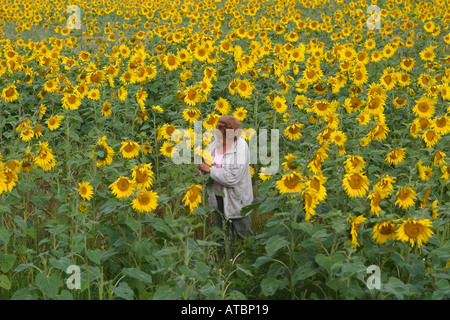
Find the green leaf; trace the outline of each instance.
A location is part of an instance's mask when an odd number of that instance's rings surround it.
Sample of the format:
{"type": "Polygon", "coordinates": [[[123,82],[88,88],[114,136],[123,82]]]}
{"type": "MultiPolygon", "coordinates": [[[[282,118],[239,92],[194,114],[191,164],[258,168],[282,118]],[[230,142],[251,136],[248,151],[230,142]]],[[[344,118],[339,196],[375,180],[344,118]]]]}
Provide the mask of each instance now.
{"type": "Polygon", "coordinates": [[[87,249],[86,254],[88,258],[92,261],[97,264],[100,264],[102,252],[100,249],[87,249]]]}
{"type": "Polygon", "coordinates": [[[312,268],[313,264],[310,260],[307,263],[301,266],[302,267],[295,270],[293,277],[293,285],[299,281],[302,281],[308,278],[310,278],[319,272],[320,271],[316,268],[312,268]]]}
{"type": "Polygon", "coordinates": [[[18,290],[12,295],[11,300],[37,300],[38,298],[38,296],[34,294],[32,294],[32,291],[36,289],[34,288],[23,288],[18,290]]]}
{"type": "Polygon", "coordinates": [[[113,293],[119,297],[126,300],[132,300],[134,295],[133,291],[132,290],[126,282],[121,282],[118,287],[114,287],[113,289],[113,293]]]}
{"type": "Polygon", "coordinates": [[[6,275],[0,275],[0,287],[5,289],[8,290],[11,288],[11,283],[9,279],[6,275]]]}
{"type": "Polygon", "coordinates": [[[152,282],[152,276],[136,268],[124,268],[123,271],[124,274],[130,277],[141,281],[145,283],[146,284],[151,284],[152,282]]]}
{"type": "Polygon", "coordinates": [[[47,276],[43,273],[38,273],[35,280],[35,283],[37,286],[47,298],[53,299],[57,297],[56,296],[58,292],[61,281],[59,274],[55,273],[54,273],[49,276],[47,276]]]}
{"type": "Polygon", "coordinates": [[[0,230],[0,244],[7,244],[9,243],[10,235],[11,234],[9,230],[4,228],[5,227],[1,227],[0,230]]]}
{"type": "Polygon", "coordinates": [[[267,255],[272,256],[280,249],[289,245],[289,242],[280,236],[279,235],[275,235],[267,240],[266,243],[266,249],[267,255]]]}
{"type": "Polygon", "coordinates": [[[13,267],[16,257],[14,254],[6,254],[0,253],[0,270],[1,270],[6,273],[7,272],[13,267]]]}

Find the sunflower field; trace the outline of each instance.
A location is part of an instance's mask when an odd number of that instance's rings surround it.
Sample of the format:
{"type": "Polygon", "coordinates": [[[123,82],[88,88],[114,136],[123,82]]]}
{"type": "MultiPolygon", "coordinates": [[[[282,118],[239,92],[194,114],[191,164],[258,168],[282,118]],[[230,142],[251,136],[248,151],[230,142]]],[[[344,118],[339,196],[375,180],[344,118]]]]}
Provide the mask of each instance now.
{"type": "Polygon", "coordinates": [[[122,0],[5,0],[0,3],[0,299],[128,299],[219,300],[236,299],[285,300],[308,299],[446,300],[450,298],[450,252],[449,229],[450,197],[450,11],[447,1],[366,0],[122,0]],[[185,142],[193,157],[204,154],[217,120],[223,115],[233,115],[244,124],[243,137],[250,143],[264,132],[279,131],[278,148],[265,159],[250,163],[255,201],[242,211],[251,214],[255,236],[238,244],[237,255],[224,259],[219,256],[220,231],[214,225],[211,208],[206,199],[207,176],[197,176],[194,163],[175,164],[171,155],[185,142]],[[267,169],[278,158],[276,171],[267,169]],[[378,274],[377,286],[368,280],[378,274]],[[193,129],[200,124],[202,135],[193,129]],[[379,270],[371,275],[370,266],[379,270]]]}

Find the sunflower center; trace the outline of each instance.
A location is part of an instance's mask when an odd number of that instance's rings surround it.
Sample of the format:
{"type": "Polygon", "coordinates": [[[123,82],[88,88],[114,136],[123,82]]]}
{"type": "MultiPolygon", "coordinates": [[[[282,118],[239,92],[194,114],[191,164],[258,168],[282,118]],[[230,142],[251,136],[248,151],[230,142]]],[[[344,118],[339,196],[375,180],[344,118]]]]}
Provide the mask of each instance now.
{"type": "Polygon", "coordinates": [[[383,225],[379,230],[380,233],[386,235],[392,234],[395,230],[395,227],[393,225],[389,225],[389,224],[387,225],[383,225]]]}
{"type": "Polygon", "coordinates": [[[350,187],[353,189],[357,189],[361,188],[362,184],[362,178],[357,174],[353,174],[350,179],[349,182],[350,187]]]}
{"type": "Polygon", "coordinates": [[[129,188],[129,182],[124,179],[121,179],[117,184],[118,189],[121,191],[127,191],[129,188]]]}
{"type": "Polygon", "coordinates": [[[413,223],[409,223],[404,226],[405,233],[406,235],[411,238],[417,238],[421,233],[421,229],[420,225],[413,223]]]}

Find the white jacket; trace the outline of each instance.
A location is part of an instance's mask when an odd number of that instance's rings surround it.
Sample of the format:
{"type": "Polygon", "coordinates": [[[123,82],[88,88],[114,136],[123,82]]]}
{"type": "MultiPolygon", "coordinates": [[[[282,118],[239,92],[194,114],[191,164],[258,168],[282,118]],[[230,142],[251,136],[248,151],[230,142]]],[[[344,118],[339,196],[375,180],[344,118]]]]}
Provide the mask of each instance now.
{"type": "MultiPolygon", "coordinates": [[[[221,169],[213,165],[210,169],[210,177],[222,185],[224,196],[224,213],[226,219],[242,218],[241,209],[253,202],[253,192],[252,181],[250,171],[250,154],[247,142],[240,136],[231,146],[224,155],[221,169]]],[[[208,200],[210,205],[217,209],[218,207],[214,191],[211,184],[207,186],[208,200]]],[[[211,143],[206,148],[214,158],[215,149],[222,146],[213,136],[211,143]]],[[[251,213],[249,211],[247,215],[251,213]]]]}

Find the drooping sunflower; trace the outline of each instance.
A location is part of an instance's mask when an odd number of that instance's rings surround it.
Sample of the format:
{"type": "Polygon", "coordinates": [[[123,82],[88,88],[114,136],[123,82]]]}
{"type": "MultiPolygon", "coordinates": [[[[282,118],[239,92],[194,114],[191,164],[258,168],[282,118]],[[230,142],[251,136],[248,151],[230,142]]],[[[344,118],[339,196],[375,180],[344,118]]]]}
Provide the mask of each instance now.
{"type": "Polygon", "coordinates": [[[416,192],[410,187],[403,187],[396,193],[397,199],[395,203],[395,205],[397,205],[401,208],[406,209],[414,205],[415,200],[417,199],[416,194],[416,192]]]}
{"type": "MultiPolygon", "coordinates": [[[[7,167],[6,167],[1,170],[0,171],[0,179],[1,181],[1,176],[3,176],[3,186],[3,190],[11,192],[14,187],[16,186],[16,182],[18,181],[18,176],[16,171],[11,169],[7,167]]],[[[0,190],[0,194],[2,193],[1,191],[2,187],[0,186],[0,190]]],[[[0,185],[2,184],[2,182],[0,182],[0,185]]]]}
{"type": "Polygon", "coordinates": [[[284,135],[290,140],[295,140],[299,139],[302,135],[303,134],[299,131],[305,126],[303,124],[299,123],[295,123],[293,124],[288,126],[284,131],[284,135]]]}
{"type": "Polygon", "coordinates": [[[201,115],[201,111],[197,108],[185,108],[183,111],[183,118],[187,121],[188,121],[191,126],[201,115]]]}
{"type": "Polygon", "coordinates": [[[407,149],[405,148],[399,148],[391,151],[387,153],[385,160],[387,163],[397,165],[404,161],[406,154],[405,150],[407,149]]]}
{"type": "Polygon", "coordinates": [[[94,194],[92,184],[91,186],[90,182],[84,181],[80,183],[79,182],[78,194],[85,200],[90,201],[93,195],[94,194]]]}
{"type": "Polygon", "coordinates": [[[389,220],[380,221],[374,226],[372,230],[373,234],[372,239],[376,241],[379,244],[383,244],[387,242],[389,240],[395,240],[396,234],[396,228],[397,228],[396,224],[392,223],[394,221],[393,219],[389,219],[389,220]]]}
{"type": "Polygon", "coordinates": [[[368,177],[364,175],[364,172],[354,172],[350,172],[344,175],[343,184],[345,190],[349,197],[362,197],[366,194],[370,184],[368,177]]]}
{"type": "Polygon", "coordinates": [[[183,199],[185,206],[189,207],[190,212],[192,215],[194,208],[196,208],[202,201],[201,194],[201,190],[203,189],[202,185],[196,184],[198,185],[191,186],[187,191],[183,199]]]}
{"type": "Polygon", "coordinates": [[[172,149],[174,148],[174,144],[173,143],[169,141],[165,141],[161,147],[160,150],[163,155],[167,157],[171,157],[172,153],[172,149]]]}
{"type": "Polygon", "coordinates": [[[135,187],[135,185],[133,181],[126,177],[122,176],[120,176],[116,181],[112,183],[109,187],[112,191],[112,194],[116,196],[118,198],[125,198],[129,197],[133,194],[135,187]]]}
{"type": "Polygon", "coordinates": [[[284,157],[286,161],[281,164],[284,166],[284,170],[300,171],[301,170],[301,166],[300,165],[296,165],[292,162],[295,161],[297,158],[298,157],[294,155],[290,153],[284,157]]]}
{"type": "Polygon", "coordinates": [[[424,242],[425,244],[434,233],[431,229],[432,227],[432,221],[428,219],[424,218],[422,219],[407,219],[403,221],[403,222],[396,231],[396,239],[403,242],[409,242],[412,248],[414,245],[417,241],[417,246],[421,247],[424,242]]]}
{"type": "Polygon", "coordinates": [[[138,156],[139,155],[140,147],[138,143],[131,141],[127,141],[125,142],[121,142],[121,146],[120,151],[121,151],[124,158],[133,158],[138,156]]]}
{"type": "Polygon", "coordinates": [[[357,230],[358,230],[360,224],[364,223],[367,219],[362,215],[355,217],[351,222],[351,229],[350,233],[353,247],[355,248],[360,245],[359,244],[357,240],[358,236],[357,230]]]}
{"type": "Polygon", "coordinates": [[[431,177],[433,173],[433,171],[431,167],[422,164],[422,160],[419,160],[417,164],[419,178],[423,181],[428,181],[431,177]]]}
{"type": "Polygon", "coordinates": [[[427,148],[431,148],[433,146],[440,140],[441,136],[435,129],[429,128],[431,129],[426,130],[421,136],[421,137],[425,143],[427,148]]]}
{"type": "Polygon", "coordinates": [[[441,170],[442,175],[441,177],[442,179],[447,180],[450,178],[450,166],[443,165],[440,170],[441,170]]]}
{"type": "Polygon", "coordinates": [[[345,170],[347,173],[352,172],[360,172],[365,168],[365,164],[366,164],[364,159],[362,156],[352,155],[348,155],[347,158],[344,163],[345,165],[345,170]]]}
{"type": "Polygon", "coordinates": [[[41,167],[45,172],[49,171],[56,166],[56,160],[53,155],[53,151],[48,147],[48,142],[42,142],[44,143],[39,142],[39,150],[37,155],[34,159],[34,167],[41,167]]]}
{"type": "Polygon", "coordinates": [[[439,151],[438,149],[433,157],[432,164],[437,165],[442,165],[442,164],[446,163],[445,158],[447,155],[447,154],[440,150],[439,151]]]}
{"type": "Polygon", "coordinates": [[[276,182],[276,186],[279,191],[281,194],[286,193],[301,193],[305,186],[304,177],[299,173],[294,172],[292,173],[288,173],[282,176],[281,179],[276,182]]]}
{"type": "Polygon", "coordinates": [[[158,205],[157,200],[159,197],[157,193],[153,191],[149,191],[145,190],[142,191],[137,193],[137,197],[132,201],[132,208],[140,212],[150,212],[156,209],[158,205]]]}
{"type": "Polygon", "coordinates": [[[72,93],[68,92],[63,94],[62,103],[64,108],[66,109],[73,110],[77,110],[81,104],[81,100],[79,96],[75,93],[72,93]]]}
{"type": "Polygon", "coordinates": [[[113,159],[114,151],[106,142],[107,138],[106,136],[101,137],[103,138],[98,139],[97,144],[93,146],[95,147],[91,156],[92,157],[96,159],[96,164],[99,168],[99,166],[109,165],[111,164],[113,159]]]}
{"type": "Polygon", "coordinates": [[[373,189],[377,191],[386,192],[394,191],[393,190],[393,184],[395,183],[396,179],[396,178],[389,175],[385,175],[381,177],[374,186],[373,189]]]}
{"type": "Polygon", "coordinates": [[[313,193],[315,198],[319,201],[324,201],[327,195],[327,191],[324,185],[322,185],[326,182],[327,178],[324,176],[315,175],[315,176],[308,180],[305,185],[307,189],[313,193]]]}

